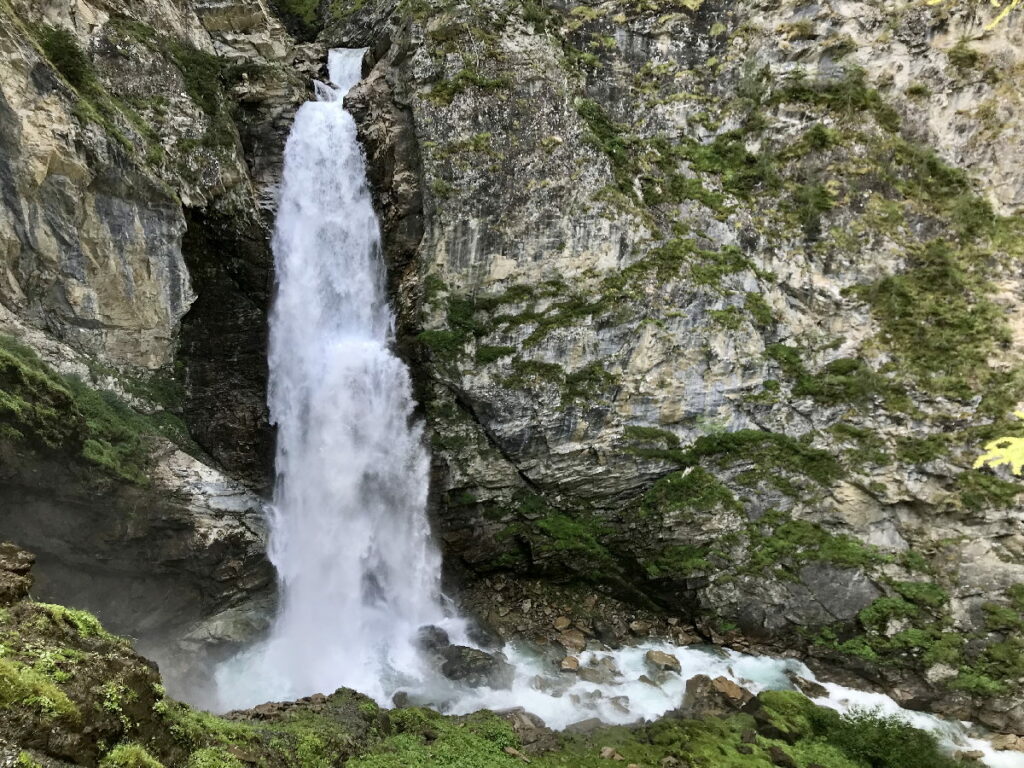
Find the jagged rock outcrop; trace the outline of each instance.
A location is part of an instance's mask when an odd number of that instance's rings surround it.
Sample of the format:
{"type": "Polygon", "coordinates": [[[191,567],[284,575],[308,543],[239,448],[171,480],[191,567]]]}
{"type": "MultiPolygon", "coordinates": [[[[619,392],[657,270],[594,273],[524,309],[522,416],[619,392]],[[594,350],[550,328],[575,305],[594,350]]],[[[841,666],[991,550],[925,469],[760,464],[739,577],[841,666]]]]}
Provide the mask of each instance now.
{"type": "Polygon", "coordinates": [[[114,629],[134,635],[155,658],[191,660],[167,671],[174,686],[205,676],[200,662],[259,632],[273,608],[273,571],[266,558],[262,500],[270,478],[273,437],[266,412],[266,316],[272,279],[269,229],[288,126],[323,55],[315,46],[299,47],[261,1],[125,2],[15,2],[0,4],[0,498],[0,531],[39,553],[37,593],[96,610],[114,629]]]}
{"type": "Polygon", "coordinates": [[[449,565],[470,580],[494,571],[595,584],[636,603],[684,613],[709,637],[806,648],[829,664],[844,664],[918,706],[935,706],[1007,731],[1021,731],[1023,650],[1013,633],[1024,612],[1022,485],[1005,472],[970,468],[987,438],[1021,432],[1011,413],[1021,397],[1021,177],[1012,133],[1021,128],[1019,16],[986,32],[987,11],[969,2],[900,7],[868,1],[829,7],[793,3],[509,3],[496,0],[468,7],[436,3],[364,3],[347,18],[327,20],[324,42],[371,46],[369,75],[348,97],[367,147],[388,253],[400,263],[392,282],[406,348],[433,436],[436,511],[449,565]],[[410,263],[408,233],[423,230],[410,263]]]}

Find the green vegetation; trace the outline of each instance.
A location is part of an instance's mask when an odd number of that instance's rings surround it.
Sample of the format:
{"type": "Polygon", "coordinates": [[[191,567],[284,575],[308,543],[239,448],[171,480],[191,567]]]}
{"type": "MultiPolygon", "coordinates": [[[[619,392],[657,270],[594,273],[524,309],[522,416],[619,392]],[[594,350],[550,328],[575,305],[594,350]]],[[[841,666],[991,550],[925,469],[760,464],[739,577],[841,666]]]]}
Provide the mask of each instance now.
{"type": "MultiPolygon", "coordinates": [[[[943,753],[932,736],[900,721],[866,712],[844,715],[816,706],[799,694],[791,692],[765,692],[759,698],[759,716],[737,715],[700,721],[667,719],[637,728],[607,727],[583,736],[565,735],[558,750],[529,756],[531,763],[541,768],[602,768],[610,762],[600,754],[605,747],[621,757],[623,764],[656,765],[660,762],[719,768],[771,768],[783,753],[800,766],[815,764],[836,768],[953,768],[961,763],[943,753]]],[[[517,739],[503,720],[485,711],[468,717],[446,718],[419,710],[400,710],[392,713],[393,732],[370,752],[349,763],[354,768],[422,768],[468,766],[475,768],[512,768],[522,764],[517,739]]]]}
{"type": "MultiPolygon", "coordinates": [[[[239,768],[243,763],[273,768],[326,768],[342,764],[356,768],[513,768],[521,763],[524,750],[539,768],[603,768],[608,761],[600,751],[609,746],[627,761],[656,766],[667,756],[686,764],[733,768],[769,768],[781,749],[803,766],[816,762],[834,768],[945,768],[956,764],[938,752],[933,738],[894,720],[865,713],[844,716],[818,707],[796,692],[762,692],[750,713],[698,721],[670,718],[638,727],[603,727],[587,735],[559,734],[546,751],[535,752],[521,744],[507,720],[488,711],[455,717],[416,707],[386,711],[363,695],[343,689],[309,706],[282,709],[254,720],[223,719],[167,699],[152,670],[121,640],[99,633],[53,632],[52,607],[20,602],[6,611],[0,624],[4,653],[0,658],[0,708],[16,708],[18,726],[33,744],[63,744],[69,738],[93,753],[101,768],[159,768],[162,764],[196,768],[239,768]],[[80,652],[81,677],[56,683],[16,658],[64,655],[70,651],[80,652]],[[114,697],[116,708],[105,705],[114,697]]],[[[680,546],[675,559],[699,567],[700,551],[680,546]]],[[[544,504],[534,497],[522,499],[526,516],[545,515],[544,504]]],[[[1024,587],[1013,591],[1014,604],[1024,610],[1024,587]]],[[[993,623],[1018,620],[992,609],[993,623]]],[[[581,532],[570,523],[564,536],[577,540],[581,532]]],[[[37,764],[27,752],[20,768],[37,764]]],[[[575,559],[592,558],[593,552],[575,552],[575,559]]],[[[92,628],[96,621],[82,618],[82,625],[92,628]]],[[[68,616],[69,609],[58,608],[56,613],[68,616]]]]}
{"type": "Polygon", "coordinates": [[[53,66],[75,90],[78,100],[74,107],[74,114],[81,120],[97,123],[127,154],[137,154],[137,148],[125,131],[135,131],[146,145],[145,159],[155,161],[161,159],[163,151],[153,128],[147,123],[127,104],[109,92],[103,85],[87,53],[81,49],[75,36],[66,29],[39,25],[29,30],[45,56],[53,66]]]}
{"type": "Polygon", "coordinates": [[[116,639],[106,632],[97,618],[87,611],[68,608],[62,605],[39,603],[35,604],[46,611],[56,624],[69,627],[83,637],[100,637],[112,641],[116,639]]]}
{"type": "Polygon", "coordinates": [[[631,197],[634,193],[633,186],[638,170],[630,151],[629,144],[620,134],[621,127],[615,125],[597,102],[590,100],[580,100],[575,107],[588,128],[587,140],[608,158],[617,187],[624,194],[631,197]]]}
{"type": "Polygon", "coordinates": [[[787,515],[774,511],[770,511],[761,518],[748,524],[744,534],[749,542],[746,556],[738,570],[755,573],[773,570],[778,577],[787,578],[801,566],[810,562],[824,562],[846,567],[866,567],[885,562],[891,558],[849,536],[830,534],[819,526],[806,521],[789,519],[787,515]]]}
{"type": "Polygon", "coordinates": [[[144,747],[138,744],[122,744],[117,746],[106,755],[100,763],[100,768],[163,768],[162,763],[151,755],[144,747]]]}
{"type": "Polygon", "coordinates": [[[962,70],[970,70],[978,67],[982,60],[982,56],[977,50],[971,49],[966,40],[961,40],[946,52],[951,64],[957,69],[962,70]]]}
{"type": "Polygon", "coordinates": [[[711,566],[708,547],[693,545],[672,545],[662,549],[652,556],[643,557],[643,565],[647,576],[652,579],[683,580],[696,573],[703,572],[711,566]]]}
{"type": "MultiPolygon", "coordinates": [[[[180,150],[202,147],[209,150],[234,152],[237,142],[237,132],[233,122],[236,106],[228,96],[229,89],[244,76],[257,77],[262,70],[257,65],[231,63],[215,55],[196,48],[187,42],[163,35],[145,24],[123,17],[114,17],[110,24],[111,32],[129,45],[142,45],[162,58],[179,72],[186,92],[207,117],[206,132],[200,140],[184,140],[179,145],[180,150]]],[[[139,119],[133,119],[132,124],[144,133],[151,144],[156,138],[151,128],[139,119]]]]}
{"type": "Polygon", "coordinates": [[[841,477],[843,472],[839,464],[828,452],[814,448],[803,442],[782,434],[755,430],[741,430],[699,437],[684,453],[684,463],[688,464],[707,459],[718,466],[732,466],[740,462],[754,460],[755,466],[739,479],[748,481],[767,480],[784,491],[792,491],[792,485],[782,474],[805,477],[826,488],[841,477]]]}
{"type": "Polygon", "coordinates": [[[315,39],[320,30],[321,26],[318,10],[322,0],[273,0],[272,6],[289,30],[293,34],[301,41],[311,41],[315,39]]]}
{"type": "Polygon", "coordinates": [[[659,479],[642,498],[640,509],[642,514],[650,514],[654,512],[664,515],[687,510],[702,513],[707,513],[718,510],[741,510],[742,506],[731,491],[720,482],[716,477],[698,465],[686,470],[669,474],[659,479]]]}
{"type": "Polygon", "coordinates": [[[504,748],[520,746],[510,726],[492,713],[485,711],[462,718],[446,718],[432,711],[421,709],[395,710],[390,717],[394,734],[366,755],[358,757],[346,764],[350,768],[406,768],[434,766],[441,768],[460,768],[464,766],[476,768],[496,768],[519,765],[520,761],[504,752],[504,748]]]}
{"type": "Polygon", "coordinates": [[[762,329],[770,327],[774,321],[774,315],[770,307],[761,294],[749,292],[745,295],[744,308],[751,315],[754,325],[762,329]]]}
{"type": "Polygon", "coordinates": [[[0,708],[9,709],[17,707],[34,711],[46,718],[54,718],[76,720],[80,718],[79,710],[63,691],[50,679],[26,665],[17,661],[0,657],[0,708]]]}
{"type": "Polygon", "coordinates": [[[190,756],[186,768],[243,768],[242,764],[236,757],[217,748],[205,748],[193,752],[190,756]]]}
{"type": "MultiPolygon", "coordinates": [[[[554,552],[570,558],[578,557],[595,558],[608,564],[612,562],[607,550],[600,543],[598,538],[601,534],[600,528],[591,520],[570,517],[559,513],[552,513],[536,521],[536,527],[543,535],[534,542],[540,552],[554,552]]],[[[591,560],[588,564],[588,568],[598,565],[591,560]]]]}
{"type": "Polygon", "coordinates": [[[483,345],[477,348],[475,358],[478,365],[487,365],[515,354],[517,350],[516,347],[483,345]]]}
{"type": "Polygon", "coordinates": [[[828,77],[817,80],[809,80],[804,72],[799,70],[790,75],[784,84],[772,97],[773,103],[794,102],[817,106],[848,118],[869,112],[884,131],[893,132],[899,131],[900,121],[898,113],[884,101],[876,90],[867,85],[866,76],[863,70],[852,68],[846,70],[842,78],[828,77]]]}
{"type": "Polygon", "coordinates": [[[811,241],[819,239],[822,233],[821,217],[834,206],[833,194],[822,184],[800,185],[792,194],[791,203],[806,239],[811,241]]]}
{"type": "Polygon", "coordinates": [[[167,413],[149,416],[136,412],[110,392],[94,390],[75,377],[61,377],[40,360],[33,351],[9,338],[0,336],[0,438],[26,444],[35,449],[63,451],[100,469],[110,476],[140,484],[145,483],[148,458],[147,440],[156,434],[178,440],[187,431],[167,413]]]}
{"type": "Polygon", "coordinates": [[[817,372],[811,373],[803,363],[801,352],[798,348],[782,344],[773,344],[766,347],[765,356],[778,364],[784,374],[793,381],[793,395],[799,397],[808,396],[826,405],[851,404],[865,404],[880,397],[887,406],[898,409],[906,406],[905,398],[900,390],[887,377],[876,372],[863,360],[855,358],[840,358],[827,364],[817,372]]]}
{"type": "Polygon", "coordinates": [[[226,91],[232,79],[238,75],[223,59],[181,42],[157,36],[150,39],[150,43],[172,60],[182,75],[187,93],[209,118],[208,127],[202,143],[207,147],[235,146],[237,138],[231,107],[226,97],[226,91]]]}
{"type": "Polygon", "coordinates": [[[630,428],[626,436],[634,442],[628,450],[631,454],[650,459],[659,459],[676,463],[682,467],[693,467],[704,460],[720,468],[732,467],[741,463],[752,462],[754,467],[741,475],[739,480],[751,483],[760,480],[767,480],[786,492],[796,492],[787,475],[805,477],[826,488],[842,476],[843,469],[829,453],[783,434],[756,430],[743,430],[705,435],[698,438],[686,449],[679,448],[678,439],[671,435],[674,441],[664,442],[663,434],[638,432],[636,428],[630,428]]]}
{"type": "Polygon", "coordinates": [[[464,68],[448,79],[435,83],[429,91],[428,98],[436,103],[443,105],[450,104],[457,95],[471,88],[489,91],[509,88],[509,81],[506,77],[489,78],[472,69],[464,68]]]}
{"type": "Polygon", "coordinates": [[[90,59],[80,47],[74,35],[64,28],[41,27],[37,34],[38,41],[46,56],[57,70],[74,88],[84,91],[90,91],[96,88],[96,78],[90,59]]]}
{"type": "Polygon", "coordinates": [[[935,583],[897,581],[890,584],[896,594],[882,597],[860,612],[856,628],[844,627],[823,630],[815,641],[821,646],[883,666],[910,668],[922,670],[940,663],[959,671],[943,683],[947,688],[983,697],[1002,695],[1012,689],[1024,672],[1024,640],[1019,633],[1024,626],[1024,587],[1018,585],[1008,590],[1001,601],[990,601],[982,606],[985,617],[984,628],[965,634],[954,629],[948,606],[948,593],[935,583]]]}
{"type": "Polygon", "coordinates": [[[983,388],[989,370],[987,362],[996,345],[1008,339],[1001,309],[988,298],[987,279],[973,267],[969,266],[951,244],[941,241],[932,241],[911,256],[909,270],[859,290],[857,294],[870,303],[887,344],[899,351],[899,370],[911,373],[917,383],[933,391],[966,399],[983,388]]]}
{"type": "Polygon", "coordinates": [[[967,509],[976,511],[991,507],[1000,508],[1012,508],[1018,498],[1024,491],[1024,486],[1017,482],[1008,482],[988,473],[975,470],[967,470],[959,474],[956,479],[956,489],[963,507],[967,509]]]}

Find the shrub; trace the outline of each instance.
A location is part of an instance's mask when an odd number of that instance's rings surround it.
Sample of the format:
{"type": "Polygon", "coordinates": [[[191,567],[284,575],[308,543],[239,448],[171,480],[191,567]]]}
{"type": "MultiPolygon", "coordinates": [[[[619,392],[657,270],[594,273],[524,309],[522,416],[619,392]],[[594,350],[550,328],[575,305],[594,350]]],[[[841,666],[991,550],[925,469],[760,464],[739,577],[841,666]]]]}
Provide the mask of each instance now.
{"type": "Polygon", "coordinates": [[[189,758],[186,768],[242,768],[242,763],[235,757],[218,748],[206,748],[194,752],[189,758]]]}
{"type": "Polygon", "coordinates": [[[100,761],[100,768],[163,768],[162,764],[148,753],[145,748],[137,744],[122,744],[117,746],[100,761]]]}
{"type": "Polygon", "coordinates": [[[94,71],[90,60],[84,51],[80,48],[74,35],[65,29],[42,26],[37,33],[37,38],[45,55],[62,76],[75,88],[81,90],[89,89],[94,83],[94,71]]]}
{"type": "Polygon", "coordinates": [[[808,714],[814,731],[829,743],[838,747],[851,757],[873,768],[953,768],[960,763],[944,753],[933,735],[915,728],[896,716],[886,716],[870,711],[856,711],[841,715],[826,708],[816,708],[808,714]]]}

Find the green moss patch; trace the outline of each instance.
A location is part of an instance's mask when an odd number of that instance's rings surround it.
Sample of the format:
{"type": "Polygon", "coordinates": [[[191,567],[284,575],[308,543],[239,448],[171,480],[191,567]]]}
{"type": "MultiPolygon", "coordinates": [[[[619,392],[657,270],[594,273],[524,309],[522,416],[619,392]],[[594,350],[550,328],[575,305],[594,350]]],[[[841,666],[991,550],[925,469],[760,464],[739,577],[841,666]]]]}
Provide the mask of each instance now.
{"type": "Polygon", "coordinates": [[[985,274],[950,243],[934,240],[910,256],[909,270],[857,291],[858,295],[869,303],[880,324],[884,340],[900,356],[896,369],[910,373],[918,384],[932,391],[966,399],[982,389],[989,374],[988,361],[996,346],[1008,340],[1002,310],[988,298],[990,288],[985,274]]]}
{"type": "Polygon", "coordinates": [[[0,707],[8,709],[15,707],[36,711],[44,717],[77,720],[80,716],[79,710],[59,687],[47,677],[24,664],[7,658],[0,658],[0,707]]]}
{"type": "Polygon", "coordinates": [[[460,718],[446,718],[429,710],[412,709],[393,711],[390,720],[395,733],[367,754],[347,763],[350,768],[409,768],[413,766],[438,766],[486,768],[504,768],[523,764],[519,760],[505,752],[505,748],[515,748],[520,746],[511,728],[505,721],[486,711],[460,718]]]}
{"type": "Polygon", "coordinates": [[[180,439],[186,430],[169,415],[149,416],[138,413],[111,393],[94,390],[77,378],[60,376],[40,360],[33,351],[9,338],[0,337],[0,438],[39,449],[64,452],[112,477],[140,484],[145,483],[149,461],[148,440],[156,435],[180,439]]]}
{"type": "Polygon", "coordinates": [[[949,612],[948,593],[933,582],[915,581],[897,581],[890,584],[894,593],[880,598],[859,613],[856,627],[845,626],[823,630],[816,640],[817,644],[846,656],[857,657],[876,665],[924,670],[936,664],[943,664],[958,670],[956,676],[940,683],[951,690],[963,691],[981,698],[1003,695],[1012,690],[1024,673],[1024,640],[1020,633],[1024,626],[1024,601],[1018,601],[1016,597],[1024,588],[1012,588],[998,600],[986,602],[982,607],[984,617],[983,628],[965,634],[955,629],[949,612]]]}
{"type": "Polygon", "coordinates": [[[117,746],[106,755],[100,762],[100,768],[164,768],[162,763],[151,755],[144,747],[138,744],[122,744],[117,746]]]}
{"type": "MultiPolygon", "coordinates": [[[[505,718],[487,711],[448,717],[422,707],[384,711],[368,698],[346,689],[312,702],[270,708],[251,721],[243,712],[224,719],[167,699],[154,671],[120,639],[106,637],[95,620],[65,608],[21,602],[0,615],[4,655],[0,657],[0,719],[17,730],[4,733],[16,745],[29,742],[46,756],[67,760],[69,743],[74,757],[105,768],[158,768],[172,765],[187,768],[236,768],[248,764],[271,768],[327,768],[342,764],[356,768],[508,768],[522,765],[524,752],[540,768],[604,768],[608,763],[601,750],[609,746],[627,761],[643,765],[665,764],[666,757],[683,765],[723,768],[771,768],[773,755],[785,750],[801,768],[815,762],[834,768],[947,768],[957,764],[938,750],[933,738],[895,720],[867,714],[841,715],[818,707],[796,692],[762,692],[749,713],[699,721],[670,718],[637,727],[602,727],[587,735],[555,734],[547,748],[524,747],[505,718]],[[71,653],[82,653],[80,678],[58,681],[30,666],[27,659],[71,653]],[[53,615],[76,616],[84,631],[53,624],[53,615]]],[[[531,516],[545,512],[536,501],[527,510],[531,516]]],[[[27,766],[37,762],[29,756],[17,764],[27,766]]]]}

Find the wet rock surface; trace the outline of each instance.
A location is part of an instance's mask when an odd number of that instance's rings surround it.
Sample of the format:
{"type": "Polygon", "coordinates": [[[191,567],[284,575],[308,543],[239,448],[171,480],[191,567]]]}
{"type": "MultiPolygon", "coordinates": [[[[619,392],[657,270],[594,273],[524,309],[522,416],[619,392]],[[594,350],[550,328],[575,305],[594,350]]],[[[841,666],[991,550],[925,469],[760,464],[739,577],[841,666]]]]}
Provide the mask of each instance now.
{"type": "Polygon", "coordinates": [[[451,645],[442,650],[443,662],[440,671],[448,678],[472,687],[485,686],[498,689],[510,688],[514,674],[514,669],[500,653],[493,654],[465,646],[451,645]]]}

